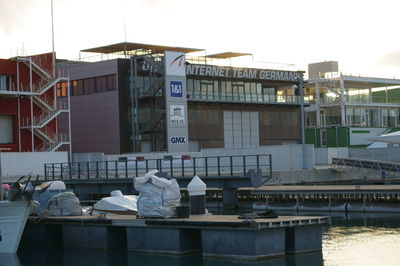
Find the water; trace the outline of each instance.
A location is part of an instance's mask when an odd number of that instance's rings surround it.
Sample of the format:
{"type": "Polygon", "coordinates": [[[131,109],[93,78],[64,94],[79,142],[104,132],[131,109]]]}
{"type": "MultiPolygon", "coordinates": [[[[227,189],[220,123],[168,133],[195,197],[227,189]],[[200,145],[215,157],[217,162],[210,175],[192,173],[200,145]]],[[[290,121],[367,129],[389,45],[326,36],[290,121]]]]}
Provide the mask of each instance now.
{"type": "MultiPolygon", "coordinates": [[[[5,258],[0,256],[0,266],[26,265],[39,266],[73,265],[80,266],[94,265],[99,266],[106,265],[175,266],[248,266],[315,265],[338,265],[342,266],[351,265],[361,265],[365,266],[372,265],[400,265],[400,215],[386,214],[350,214],[338,213],[333,215],[331,225],[324,227],[322,252],[317,252],[295,255],[291,255],[255,262],[204,258],[199,254],[180,256],[159,255],[128,252],[122,249],[116,249],[107,251],[103,250],[91,249],[63,248],[58,246],[41,246],[21,245],[16,256],[5,258]]],[[[316,213],[300,213],[300,215],[316,215],[316,213]]],[[[318,213],[317,215],[328,215],[325,213],[318,213]]]]}

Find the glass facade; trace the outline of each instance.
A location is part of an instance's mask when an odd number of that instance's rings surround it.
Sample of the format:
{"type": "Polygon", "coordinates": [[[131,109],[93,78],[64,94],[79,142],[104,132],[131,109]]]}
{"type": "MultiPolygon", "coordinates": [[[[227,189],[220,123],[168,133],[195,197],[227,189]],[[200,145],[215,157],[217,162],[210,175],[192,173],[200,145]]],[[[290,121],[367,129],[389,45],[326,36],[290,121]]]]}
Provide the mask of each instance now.
{"type": "Polygon", "coordinates": [[[299,96],[293,95],[293,90],[286,87],[284,89],[277,87],[265,87],[262,83],[256,82],[231,81],[221,80],[191,79],[187,79],[187,92],[189,100],[217,101],[232,102],[241,102],[264,103],[279,103],[300,104],[299,96]]]}
{"type": "Polygon", "coordinates": [[[400,125],[399,120],[400,108],[395,108],[373,107],[346,107],[346,125],[349,126],[374,127],[394,127],[400,125]]]}

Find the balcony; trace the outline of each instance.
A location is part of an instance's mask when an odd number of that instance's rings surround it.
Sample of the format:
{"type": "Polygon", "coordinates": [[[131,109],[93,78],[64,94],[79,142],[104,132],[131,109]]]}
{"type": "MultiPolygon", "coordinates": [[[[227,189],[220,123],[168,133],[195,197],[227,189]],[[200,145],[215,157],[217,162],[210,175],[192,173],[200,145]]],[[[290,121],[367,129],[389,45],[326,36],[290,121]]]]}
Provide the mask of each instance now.
{"type": "MultiPolygon", "coordinates": [[[[300,101],[300,96],[290,95],[265,95],[253,93],[246,93],[232,94],[207,92],[191,91],[188,95],[188,101],[218,102],[244,103],[270,104],[286,104],[297,105],[301,104],[300,101]]],[[[308,101],[304,100],[304,104],[308,104],[308,101]]]]}

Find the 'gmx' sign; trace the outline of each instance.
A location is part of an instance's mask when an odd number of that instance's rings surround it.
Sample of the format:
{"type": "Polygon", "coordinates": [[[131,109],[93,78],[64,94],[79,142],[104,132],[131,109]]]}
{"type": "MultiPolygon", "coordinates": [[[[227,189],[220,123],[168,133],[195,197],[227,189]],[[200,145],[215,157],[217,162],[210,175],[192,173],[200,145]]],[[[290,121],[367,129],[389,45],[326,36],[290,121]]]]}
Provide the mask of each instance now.
{"type": "Polygon", "coordinates": [[[186,137],[171,137],[170,140],[171,143],[174,144],[185,144],[186,142],[186,137]]]}
{"type": "Polygon", "coordinates": [[[170,89],[171,97],[182,97],[183,89],[182,85],[182,81],[170,81],[170,89]]]}

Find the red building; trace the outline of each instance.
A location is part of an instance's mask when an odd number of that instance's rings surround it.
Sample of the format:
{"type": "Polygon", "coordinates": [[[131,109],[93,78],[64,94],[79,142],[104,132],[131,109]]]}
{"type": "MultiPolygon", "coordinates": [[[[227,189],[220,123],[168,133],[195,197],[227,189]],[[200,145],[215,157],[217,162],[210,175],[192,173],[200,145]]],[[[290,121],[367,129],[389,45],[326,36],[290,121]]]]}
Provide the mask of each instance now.
{"type": "Polygon", "coordinates": [[[9,59],[0,59],[0,151],[17,152],[40,151],[57,151],[61,146],[70,144],[68,134],[60,134],[58,128],[58,117],[65,112],[69,116],[69,109],[68,102],[58,102],[56,95],[61,93],[68,94],[68,78],[57,75],[53,66],[53,53],[49,53],[26,57],[17,57],[9,59]]]}

